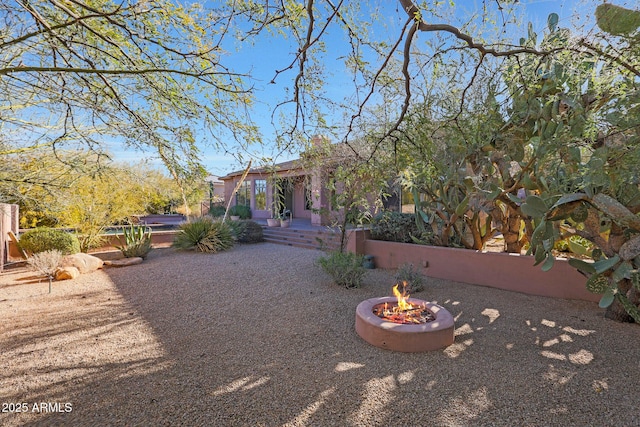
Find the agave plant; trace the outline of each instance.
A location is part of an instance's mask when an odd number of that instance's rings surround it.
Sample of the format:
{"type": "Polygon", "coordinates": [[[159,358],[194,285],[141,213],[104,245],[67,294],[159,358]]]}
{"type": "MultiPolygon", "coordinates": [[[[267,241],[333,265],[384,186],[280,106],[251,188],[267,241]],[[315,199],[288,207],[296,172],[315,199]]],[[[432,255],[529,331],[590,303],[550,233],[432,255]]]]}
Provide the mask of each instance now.
{"type": "Polygon", "coordinates": [[[116,246],[123,254],[126,258],[137,257],[145,258],[152,249],[151,242],[151,228],[144,226],[137,226],[132,224],[128,227],[123,229],[123,236],[119,236],[117,237],[121,244],[120,246],[116,246]]]}
{"type": "Polygon", "coordinates": [[[212,220],[211,218],[204,217],[199,219],[185,223],[180,226],[173,243],[173,247],[184,250],[194,250],[198,252],[214,253],[226,250],[232,247],[234,243],[233,235],[229,225],[221,221],[212,220]]]}

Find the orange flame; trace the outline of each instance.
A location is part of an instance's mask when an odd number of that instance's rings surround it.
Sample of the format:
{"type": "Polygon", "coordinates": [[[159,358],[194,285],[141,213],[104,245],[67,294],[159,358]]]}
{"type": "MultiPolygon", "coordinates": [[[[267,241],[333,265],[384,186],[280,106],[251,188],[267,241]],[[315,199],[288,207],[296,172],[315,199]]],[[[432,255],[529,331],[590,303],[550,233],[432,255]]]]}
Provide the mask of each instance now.
{"type": "Polygon", "coordinates": [[[407,301],[410,296],[406,291],[406,282],[403,283],[403,290],[401,293],[399,289],[399,284],[395,285],[392,290],[394,295],[397,299],[397,305],[390,308],[386,302],[384,306],[378,315],[391,321],[397,323],[423,323],[420,314],[426,307],[425,305],[421,306],[415,306],[407,301]]]}
{"type": "Polygon", "coordinates": [[[399,311],[404,311],[413,309],[413,306],[409,303],[407,301],[410,295],[406,293],[406,281],[403,284],[403,289],[402,294],[397,287],[400,285],[396,284],[393,288],[393,294],[397,299],[398,303],[397,307],[399,311]]]}

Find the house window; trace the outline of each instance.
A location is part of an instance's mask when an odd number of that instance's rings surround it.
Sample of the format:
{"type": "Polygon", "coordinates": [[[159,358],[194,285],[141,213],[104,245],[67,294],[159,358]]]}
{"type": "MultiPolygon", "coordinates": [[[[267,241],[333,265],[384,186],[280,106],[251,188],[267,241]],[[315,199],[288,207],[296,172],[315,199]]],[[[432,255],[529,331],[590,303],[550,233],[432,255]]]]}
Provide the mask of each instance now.
{"type": "Polygon", "coordinates": [[[255,210],[266,210],[266,200],[267,180],[255,180],[254,182],[255,210]]]}
{"type": "Polygon", "coordinates": [[[250,206],[250,199],[251,195],[250,188],[251,190],[251,185],[250,181],[243,181],[242,185],[241,185],[236,194],[236,204],[241,205],[250,206]]]}

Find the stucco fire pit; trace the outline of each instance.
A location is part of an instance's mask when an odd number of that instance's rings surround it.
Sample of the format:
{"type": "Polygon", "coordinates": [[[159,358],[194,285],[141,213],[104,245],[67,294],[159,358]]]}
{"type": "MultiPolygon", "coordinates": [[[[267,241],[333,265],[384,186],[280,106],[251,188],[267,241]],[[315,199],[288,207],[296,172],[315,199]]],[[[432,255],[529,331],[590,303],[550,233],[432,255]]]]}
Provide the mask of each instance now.
{"type": "Polygon", "coordinates": [[[399,323],[380,317],[379,314],[384,306],[394,308],[398,306],[398,299],[393,297],[381,297],[365,300],[357,306],[356,313],[355,328],[358,335],[370,344],[388,350],[404,352],[425,352],[444,348],[454,343],[454,321],[452,315],[444,308],[436,304],[413,298],[407,298],[406,302],[415,307],[421,307],[423,312],[430,318],[425,323],[399,323]]]}

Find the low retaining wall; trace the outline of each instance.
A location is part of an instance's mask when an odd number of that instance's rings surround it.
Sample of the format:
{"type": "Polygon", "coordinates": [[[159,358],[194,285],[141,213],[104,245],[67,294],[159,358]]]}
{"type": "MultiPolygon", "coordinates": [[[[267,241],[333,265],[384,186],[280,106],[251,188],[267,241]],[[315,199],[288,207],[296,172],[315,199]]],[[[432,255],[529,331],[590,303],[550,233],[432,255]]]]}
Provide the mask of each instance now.
{"type": "MultiPolygon", "coordinates": [[[[176,231],[164,231],[152,232],[151,238],[152,240],[152,247],[156,248],[169,247],[173,242],[176,231]]],[[[116,247],[121,245],[117,235],[109,234],[111,235],[105,235],[105,242],[101,247],[90,250],[89,253],[95,253],[111,251],[117,251],[116,247]]],[[[15,261],[23,259],[19,249],[13,242],[9,242],[9,256],[15,261]]]]}
{"type": "Polygon", "coordinates": [[[563,259],[557,259],[552,269],[545,273],[539,266],[534,266],[534,257],[514,254],[477,251],[471,250],[381,241],[368,239],[368,230],[352,231],[347,250],[362,254],[373,255],[377,267],[395,269],[405,263],[411,263],[422,270],[426,276],[520,292],[533,295],[598,302],[601,296],[587,292],[585,285],[587,279],[563,259]]]}
{"type": "MultiPolygon", "coordinates": [[[[175,229],[171,231],[162,231],[152,232],[151,235],[152,247],[156,248],[161,247],[166,247],[170,246],[174,239],[176,233],[175,229]]],[[[118,238],[122,238],[122,234],[118,235],[109,234],[111,235],[105,235],[106,239],[102,247],[91,250],[90,252],[102,252],[112,250],[117,250],[116,246],[121,246],[121,242],[118,238]]]]}

